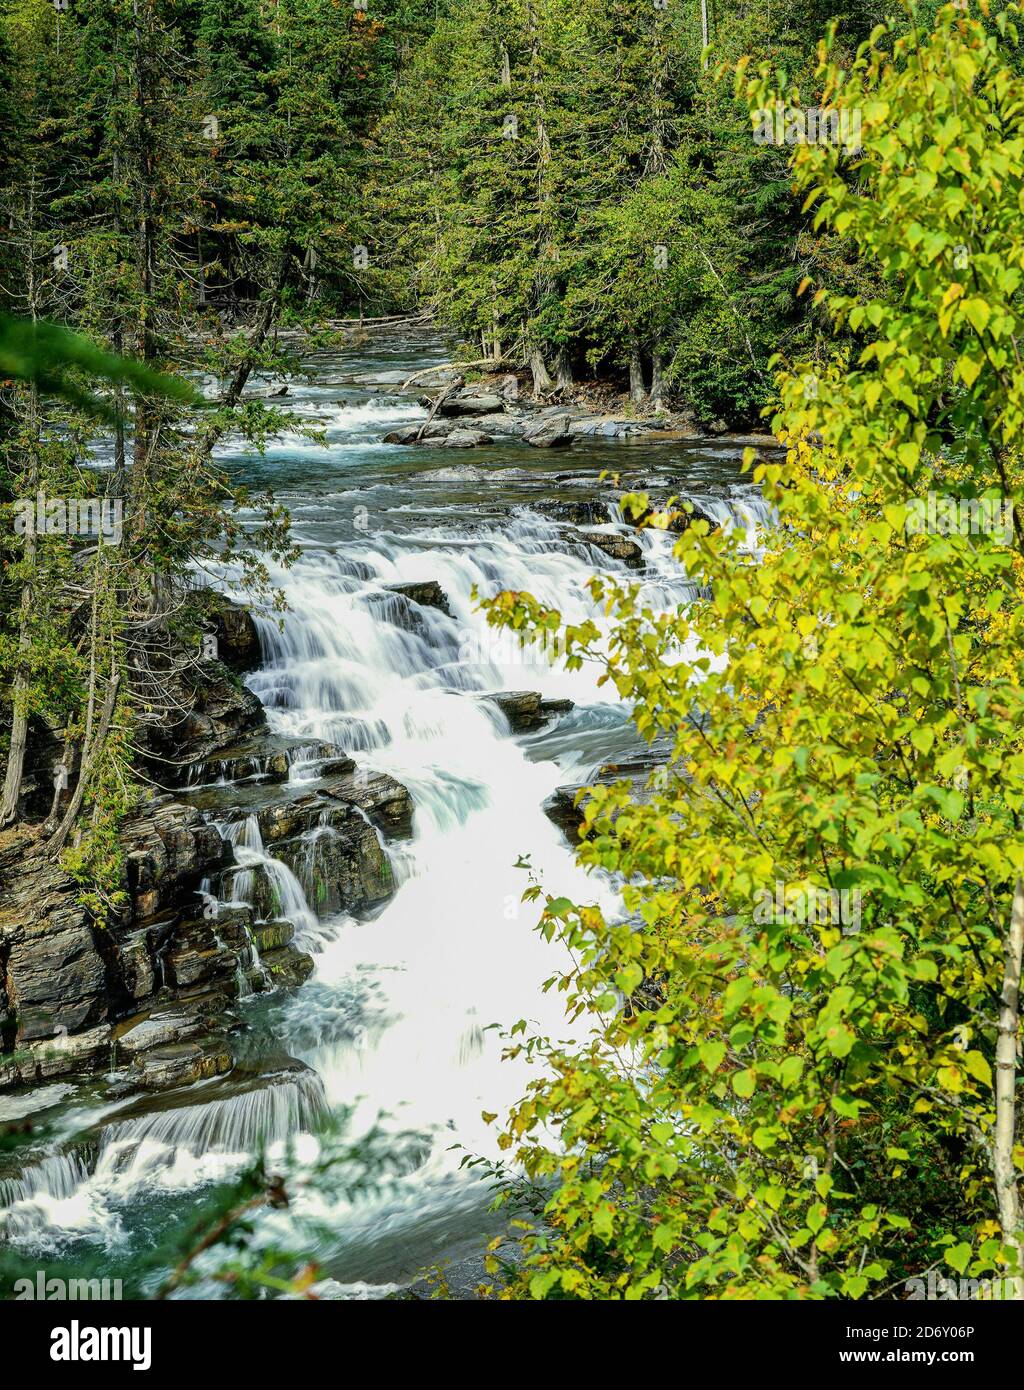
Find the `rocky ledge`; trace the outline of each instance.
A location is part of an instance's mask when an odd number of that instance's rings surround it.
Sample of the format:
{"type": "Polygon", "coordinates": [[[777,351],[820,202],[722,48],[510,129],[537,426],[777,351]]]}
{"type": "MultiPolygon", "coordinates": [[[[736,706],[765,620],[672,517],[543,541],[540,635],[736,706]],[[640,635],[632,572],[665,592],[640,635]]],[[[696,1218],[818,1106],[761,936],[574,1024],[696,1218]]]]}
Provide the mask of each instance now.
{"type": "Polygon", "coordinates": [[[708,438],[725,439],[739,447],[778,449],[778,443],[771,435],[731,435],[724,421],[716,421],[706,430],[700,429],[692,417],[653,406],[649,415],[639,415],[625,401],[609,399],[606,404],[619,406],[620,410],[596,410],[585,399],[575,400],[568,396],[544,402],[523,395],[518,377],[510,373],[466,386],[450,373],[444,373],[440,397],[421,396],[420,403],[431,411],[427,421],[402,427],[385,436],[384,443],[407,445],[427,444],[456,448],[470,448],[491,444],[496,436],[517,436],[534,448],[563,448],[571,446],[578,437],[625,438],[641,435],[650,440],[671,442],[708,438]]]}
{"type": "MultiPolygon", "coordinates": [[[[413,806],[408,790],[390,776],[361,768],[334,744],[271,734],[259,699],[241,684],[227,663],[241,670],[259,660],[252,617],[237,605],[219,598],[209,606],[219,645],[217,659],[169,653],[168,668],[177,706],[175,722],[150,727],[145,749],[151,772],[167,788],[140,805],[119,831],[125,858],[124,903],[99,924],[81,900],[80,886],[46,852],[39,825],[0,834],[0,1089],[101,1069],[146,1092],[180,1087],[232,1072],[246,1025],[235,1004],[239,998],[303,983],[314,963],[296,942],[297,930],[316,912],[372,913],[396,888],[386,843],[412,835],[413,806]]],[[[398,586],[395,602],[444,607],[446,599],[436,584],[398,586]]]]}
{"type": "Polygon", "coordinates": [[[544,804],[543,809],[550,820],[560,828],[572,844],[578,844],[583,837],[584,817],[588,789],[595,785],[610,785],[624,781],[629,784],[631,801],[635,804],[645,804],[652,796],[651,780],[653,775],[666,767],[671,756],[671,742],[660,738],[646,749],[638,750],[636,754],[599,767],[586,781],[557,787],[544,804]]]}

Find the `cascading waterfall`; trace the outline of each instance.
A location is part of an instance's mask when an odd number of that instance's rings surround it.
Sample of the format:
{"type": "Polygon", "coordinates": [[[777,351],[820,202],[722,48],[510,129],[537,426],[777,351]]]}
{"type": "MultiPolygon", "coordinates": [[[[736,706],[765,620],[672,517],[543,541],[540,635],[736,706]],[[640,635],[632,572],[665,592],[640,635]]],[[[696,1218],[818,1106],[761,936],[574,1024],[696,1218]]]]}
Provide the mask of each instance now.
{"type": "MultiPolygon", "coordinates": [[[[301,884],[288,866],[265,850],[257,816],[251,814],[241,820],[219,825],[222,835],[233,845],[237,862],[241,865],[241,870],[233,876],[231,896],[225,901],[228,906],[251,905],[258,878],[262,876],[267,882],[275,916],[293,922],[299,941],[317,935],[317,918],[310,908],[301,884]]],[[[255,943],[250,939],[251,947],[258,965],[258,954],[255,943]]]]}
{"type": "MultiPolygon", "coordinates": [[[[640,543],[645,569],[633,573],[586,546],[586,526],[567,537],[564,526],[530,507],[553,487],[528,448],[505,446],[485,452],[488,469],[452,464],[450,450],[385,447],[383,433],[426,412],[411,402],[301,385],[292,391],[300,412],[327,430],[326,449],[295,435],[278,438],[260,461],[222,450],[255,488],[270,482],[291,511],[302,554],[291,569],[270,572],[290,602],[286,622],[257,617],[263,663],[246,681],[265,703],[273,733],[294,738],[290,781],[316,783],[318,744],[336,744],[367,769],[389,773],[409,789],[415,809],[413,840],[386,846],[394,874],[395,893],[370,921],[313,909],[295,872],[266,849],[256,814],[220,817],[238,862],[224,906],[252,903],[260,878],[268,885],[275,916],[291,920],[317,971],[299,991],[266,1004],[277,1045],[310,1070],[233,1095],[199,1082],[185,1104],[106,1121],[93,1165],[65,1153],[24,1189],[0,1188],[10,1238],[37,1240],[42,1232],[114,1244],[131,1238],[130,1209],[151,1191],[195,1187],[221,1176],[259,1144],[314,1130],[327,1110],[346,1111],[349,1135],[419,1135],[388,1194],[358,1203],[308,1196],[338,1234],[337,1249],[321,1253],[340,1280],[388,1282],[480,1238],[488,1195],[459,1166],[460,1150],[498,1157],[494,1132],[480,1112],[501,1112],[521,1095],[531,1074],[524,1063],[501,1062],[502,1030],[525,1018],[535,1032],[567,1037],[561,994],[541,986],[569,962],[533,930],[538,908],[520,900],[533,879],[548,892],[620,911],[614,884],[583,872],[541,806],[553,790],[638,747],[626,711],[594,667],[572,673],[486,624],[473,595],[525,589],[572,621],[607,622],[586,588],[598,565],[641,585],[643,600],[659,610],[692,602],[697,592],[671,558],[673,535],[627,528],[614,507],[601,531],[621,530],[640,543]],[[517,690],[576,702],[573,710],[539,733],[515,740],[488,693],[517,690]],[[388,586],[437,580],[451,614],[397,596],[388,586]]],[[[766,511],[758,493],[735,482],[738,450],[725,465],[701,455],[691,499],[718,522],[744,528],[752,552],[766,511]]],[[[573,467],[596,474],[622,459],[612,445],[575,448],[573,467]]],[[[300,838],[312,857],[331,827],[318,824],[300,838]]],[[[653,466],[667,455],[629,445],[629,459],[653,466]]]]}
{"type": "Polygon", "coordinates": [[[80,1236],[98,1244],[117,1244],[123,1238],[120,1204],[152,1193],[188,1190],[231,1175],[262,1145],[272,1153],[293,1135],[314,1129],[327,1107],[321,1080],[312,1072],[299,1072],[225,1095],[217,1083],[201,1086],[193,1104],[111,1120],[100,1127],[91,1145],[50,1154],[25,1169],[19,1177],[0,1182],[0,1237],[58,1248],[70,1237],[80,1236]]]}

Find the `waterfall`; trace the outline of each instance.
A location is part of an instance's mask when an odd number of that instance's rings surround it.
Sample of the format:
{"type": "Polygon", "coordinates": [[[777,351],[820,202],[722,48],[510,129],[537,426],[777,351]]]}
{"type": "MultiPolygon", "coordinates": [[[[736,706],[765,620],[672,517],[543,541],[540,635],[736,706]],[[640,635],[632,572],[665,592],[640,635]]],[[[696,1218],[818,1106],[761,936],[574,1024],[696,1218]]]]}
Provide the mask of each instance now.
{"type": "MultiPolygon", "coordinates": [[[[0,1232],[27,1243],[70,1238],[110,1244],[146,1238],[145,1213],[155,1194],[194,1190],[237,1169],[257,1147],[315,1132],[325,1112],[345,1112],[351,1139],[383,1136],[402,1157],[389,1192],[360,1202],[325,1195],[322,1214],[337,1234],[336,1248],[321,1252],[342,1288],[388,1287],[488,1229],[488,1192],[459,1163],[465,1151],[499,1158],[494,1131],[480,1112],[502,1113],[521,1096],[534,1073],[524,1059],[502,1061],[502,1032],[523,1018],[531,1031],[567,1039],[562,995],[543,984],[572,963],[534,931],[539,908],[520,899],[531,884],[621,917],[617,885],[599,874],[587,875],[541,807],[555,788],[638,750],[637,732],[597,664],[566,673],[557,651],[520,645],[512,634],[488,627],[474,597],[527,590],[570,623],[592,620],[607,641],[611,623],[587,587],[597,569],[640,586],[640,601],[659,612],[691,604],[699,591],[672,559],[673,534],[627,526],[598,474],[628,465],[669,472],[657,494],[677,493],[726,527],[739,527],[753,557],[769,517],[758,492],[737,478],[739,453],[577,441],[571,465],[516,444],[476,451],[472,465],[453,464],[450,450],[385,446],[383,434],[426,413],[411,399],[295,382],[290,397],[301,413],[327,430],[326,447],[286,434],[255,459],[230,440],[218,452],[255,489],[270,483],[291,512],[301,555],[288,569],[266,559],[270,579],[288,598],[286,621],[256,613],[262,661],[245,680],[265,704],[272,733],[289,738],[289,783],[316,785],[321,744],[337,745],[367,771],[389,773],[409,789],[415,809],[413,839],[386,847],[395,893],[359,920],[310,900],[318,866],[339,832],[321,823],[292,838],[289,866],[265,844],[258,817],[240,808],[218,812],[220,830],[236,852],[223,902],[291,921],[316,963],[315,976],[297,992],[247,1000],[243,1008],[303,1070],[239,1087],[233,1077],[122,1108],[92,1135],[93,1159],[69,1148],[0,1186],[0,1232]],[[489,693],[530,690],[575,706],[535,733],[514,738],[489,693]],[[608,500],[607,523],[568,527],[540,505],[565,486],[608,500]],[[614,535],[639,547],[639,566],[631,569],[594,547],[593,538],[614,535]],[[416,603],[390,586],[437,581],[449,611],[416,603]]],[[[233,772],[251,781],[268,770],[257,752],[233,772]]],[[[215,757],[195,773],[196,782],[224,781],[215,757]]],[[[423,364],[384,356],[375,365],[389,372],[423,364]]],[[[239,978],[260,967],[254,941],[239,978]]],[[[221,583],[230,591],[240,576],[225,567],[221,583]]]]}
{"type": "MultiPolygon", "coordinates": [[[[233,876],[232,895],[227,901],[228,906],[251,905],[257,881],[261,876],[267,882],[274,916],[291,922],[295,928],[298,942],[317,936],[317,917],[308,904],[303,888],[290,868],[265,850],[257,816],[251,813],[245,819],[219,825],[222,835],[233,845],[237,861],[243,870],[233,876]]],[[[251,947],[258,965],[258,952],[250,937],[251,947]]]]}

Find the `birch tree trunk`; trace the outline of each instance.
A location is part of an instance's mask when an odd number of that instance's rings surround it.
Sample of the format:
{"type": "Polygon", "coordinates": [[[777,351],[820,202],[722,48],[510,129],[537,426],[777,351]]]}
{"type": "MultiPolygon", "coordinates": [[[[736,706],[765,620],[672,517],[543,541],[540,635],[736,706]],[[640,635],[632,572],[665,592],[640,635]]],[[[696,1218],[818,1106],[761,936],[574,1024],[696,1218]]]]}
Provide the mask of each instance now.
{"type": "Polygon", "coordinates": [[[996,1047],[995,1090],[996,1117],[993,1144],[993,1170],[1003,1243],[1017,1254],[1017,1271],[1012,1285],[1014,1299],[1024,1301],[1024,1244],[1022,1240],[1020,1198],[1017,1173],[1013,1160],[1016,1131],[1016,1108],[1017,1054],[1020,1025],[1020,987],[1022,960],[1024,949],[1024,878],[1018,878],[1015,888],[1009,929],[1004,945],[1004,968],[996,1047]]]}

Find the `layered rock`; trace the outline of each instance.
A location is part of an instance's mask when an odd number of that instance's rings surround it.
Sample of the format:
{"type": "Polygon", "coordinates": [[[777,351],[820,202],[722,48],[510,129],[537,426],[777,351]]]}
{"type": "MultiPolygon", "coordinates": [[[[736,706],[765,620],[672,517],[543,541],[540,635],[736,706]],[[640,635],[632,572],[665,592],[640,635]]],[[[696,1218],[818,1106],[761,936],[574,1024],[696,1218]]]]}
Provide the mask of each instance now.
{"type": "MultiPolygon", "coordinates": [[[[152,798],[121,826],[128,904],[101,927],[95,923],[71,877],[48,857],[35,832],[23,829],[0,837],[0,1088],[33,1083],[83,1071],[116,1067],[130,1085],[156,1091],[209,1080],[233,1068],[239,1021],[231,1006],[239,996],[301,984],[313,971],[313,960],[295,946],[295,927],[272,896],[238,904],[224,901],[239,873],[253,874],[250,855],[244,864],[219,826],[253,815],[270,853],[298,876],[314,909],[370,911],[394,892],[394,877],[384,841],[411,835],[413,807],[407,790],[389,776],[360,770],[341,749],[321,741],[283,738],[267,732],[261,703],[219,662],[176,662],[168,655],[168,676],[179,718],[149,739],[148,750],[169,781],[212,782],[152,798]],[[288,781],[294,763],[309,763],[313,782],[288,781]],[[160,749],[177,754],[172,762],[160,762],[160,749]]],[[[230,605],[223,629],[229,659],[241,667],[251,659],[253,634],[230,605]]],[[[395,603],[445,608],[439,585],[401,585],[395,603]]]]}
{"type": "Polygon", "coordinates": [[[544,699],[538,691],[513,691],[486,694],[483,698],[499,708],[508,722],[510,731],[515,734],[534,731],[545,726],[552,718],[570,711],[573,707],[573,700],[544,699]]]}
{"type": "Polygon", "coordinates": [[[436,580],[397,583],[385,586],[389,592],[399,594],[411,601],[423,606],[435,608],[451,617],[451,613],[447,596],[436,580]]]}
{"type": "Polygon", "coordinates": [[[568,412],[544,413],[525,423],[521,436],[528,445],[539,448],[568,447],[573,443],[575,437],[571,429],[572,419],[568,412]]]}
{"type": "Polygon", "coordinates": [[[652,796],[651,778],[654,774],[666,767],[671,755],[671,744],[669,740],[660,738],[647,748],[640,750],[634,755],[600,767],[587,781],[558,787],[545,802],[543,808],[549,819],[561,829],[571,843],[577,844],[583,836],[584,814],[588,798],[587,789],[595,785],[610,785],[624,781],[629,782],[631,803],[644,805],[652,796]]]}
{"type": "Polygon", "coordinates": [[[634,540],[620,532],[588,531],[565,529],[562,534],[564,540],[575,547],[592,546],[631,569],[640,569],[643,565],[643,551],[641,546],[634,540]]]}

